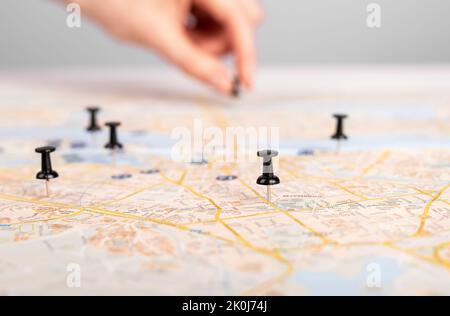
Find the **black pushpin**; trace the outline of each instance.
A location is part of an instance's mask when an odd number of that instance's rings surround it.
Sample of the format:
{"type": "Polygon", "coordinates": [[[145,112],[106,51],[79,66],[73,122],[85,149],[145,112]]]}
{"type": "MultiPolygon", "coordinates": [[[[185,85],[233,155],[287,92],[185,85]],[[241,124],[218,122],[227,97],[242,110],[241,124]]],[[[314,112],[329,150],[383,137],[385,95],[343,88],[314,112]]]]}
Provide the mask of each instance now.
{"type": "Polygon", "coordinates": [[[49,196],[49,187],[48,183],[50,179],[54,179],[59,177],[58,173],[52,169],[51,157],[50,154],[55,151],[55,147],[49,146],[45,146],[47,147],[40,147],[35,149],[35,152],[41,154],[41,171],[37,173],[36,178],[40,180],[46,180],[45,182],[46,194],[48,198],[49,196]]]}
{"type": "Polygon", "coordinates": [[[231,95],[235,98],[238,98],[240,96],[241,92],[241,85],[240,81],[239,76],[236,75],[233,80],[232,85],[231,95]]]}
{"type": "Polygon", "coordinates": [[[85,110],[87,110],[89,114],[89,124],[87,128],[86,129],[87,131],[92,133],[100,131],[101,129],[97,121],[97,115],[100,110],[98,107],[89,107],[85,110]]]}
{"type": "Polygon", "coordinates": [[[109,122],[105,124],[105,125],[110,128],[110,136],[109,141],[105,146],[105,148],[113,150],[120,149],[124,148],[123,147],[123,145],[118,141],[117,132],[117,127],[118,127],[122,124],[118,122],[109,122]]]}
{"type": "Polygon", "coordinates": [[[262,151],[258,151],[257,156],[263,158],[263,174],[257,179],[256,183],[260,185],[265,185],[267,188],[267,201],[271,204],[271,186],[276,185],[280,183],[280,179],[275,175],[274,176],[272,158],[278,156],[278,152],[274,150],[264,150],[262,151]]]}
{"type": "Polygon", "coordinates": [[[347,140],[348,138],[344,133],[344,129],[343,122],[347,117],[347,115],[343,114],[335,114],[334,116],[336,119],[336,130],[335,134],[331,136],[331,138],[337,140],[337,145],[336,152],[339,152],[341,139],[342,140],[347,140]]]}
{"type": "Polygon", "coordinates": [[[107,122],[109,123],[104,124],[110,128],[110,134],[109,141],[105,146],[105,148],[110,149],[112,152],[112,163],[114,167],[116,164],[116,160],[115,156],[116,150],[119,150],[123,148],[123,146],[118,140],[117,133],[117,129],[121,124],[118,122],[107,122]]]}

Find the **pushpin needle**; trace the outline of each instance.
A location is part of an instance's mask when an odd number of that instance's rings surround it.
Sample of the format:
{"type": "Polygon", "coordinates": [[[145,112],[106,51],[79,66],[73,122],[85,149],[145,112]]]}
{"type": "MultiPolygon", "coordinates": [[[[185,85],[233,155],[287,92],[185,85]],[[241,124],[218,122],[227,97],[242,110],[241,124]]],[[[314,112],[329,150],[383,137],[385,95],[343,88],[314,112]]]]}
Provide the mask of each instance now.
{"type": "Polygon", "coordinates": [[[269,186],[267,186],[267,200],[271,205],[271,187],[269,186]]]}
{"type": "Polygon", "coordinates": [[[119,142],[117,134],[117,129],[120,125],[120,123],[118,122],[109,122],[105,124],[105,125],[109,127],[110,131],[109,137],[109,141],[104,147],[111,150],[112,160],[112,165],[115,166],[116,164],[116,151],[122,149],[123,145],[119,142]]]}
{"type": "Polygon", "coordinates": [[[46,197],[50,197],[49,185],[49,181],[48,178],[45,182],[46,196],[46,197]]]}
{"type": "Polygon", "coordinates": [[[336,120],[336,129],[335,133],[330,137],[335,140],[336,140],[336,154],[339,154],[341,145],[341,141],[344,140],[348,139],[344,132],[344,121],[347,117],[347,115],[343,114],[336,114],[332,116],[334,116],[336,120]]]}
{"type": "Polygon", "coordinates": [[[338,154],[340,153],[341,144],[341,140],[339,138],[336,142],[336,149],[335,153],[338,154]]]}
{"type": "Polygon", "coordinates": [[[263,171],[262,175],[258,178],[256,182],[257,184],[266,186],[267,198],[268,203],[271,204],[271,186],[276,185],[280,183],[280,179],[274,174],[273,167],[272,158],[278,156],[278,152],[274,150],[266,150],[258,151],[257,156],[263,158],[263,171]]]}
{"type": "Polygon", "coordinates": [[[112,166],[115,167],[116,167],[116,151],[114,148],[111,153],[112,161],[112,166]]]}

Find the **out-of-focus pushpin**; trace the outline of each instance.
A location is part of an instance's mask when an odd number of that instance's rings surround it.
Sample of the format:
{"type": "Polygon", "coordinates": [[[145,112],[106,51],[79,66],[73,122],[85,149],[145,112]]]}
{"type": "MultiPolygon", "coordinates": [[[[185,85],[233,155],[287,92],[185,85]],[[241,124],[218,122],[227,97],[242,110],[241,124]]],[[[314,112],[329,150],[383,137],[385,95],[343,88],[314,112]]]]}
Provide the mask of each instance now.
{"type": "Polygon", "coordinates": [[[272,158],[278,156],[278,152],[274,150],[262,150],[257,153],[258,157],[263,157],[263,172],[261,176],[256,180],[257,184],[267,186],[267,201],[271,204],[271,186],[276,185],[280,183],[280,179],[274,174],[273,169],[273,165],[272,158]]]}
{"type": "Polygon", "coordinates": [[[344,129],[343,122],[348,116],[344,114],[336,114],[332,115],[336,118],[336,130],[335,134],[332,135],[331,138],[337,141],[336,152],[337,153],[341,152],[340,151],[340,147],[342,139],[343,140],[347,140],[348,138],[344,133],[344,129]]]}
{"type": "Polygon", "coordinates": [[[41,155],[41,169],[42,170],[37,173],[36,178],[40,180],[45,180],[46,197],[50,197],[49,182],[52,179],[58,178],[59,176],[57,172],[52,169],[51,157],[50,154],[55,151],[55,147],[49,146],[45,146],[47,147],[40,147],[35,149],[36,153],[42,154],[41,155]]]}
{"type": "Polygon", "coordinates": [[[238,75],[236,75],[233,80],[232,85],[231,95],[235,98],[239,98],[241,93],[241,83],[238,75]]]}
{"type": "Polygon", "coordinates": [[[88,132],[93,133],[100,131],[101,129],[100,125],[98,124],[97,115],[100,110],[100,108],[92,106],[93,107],[89,107],[86,109],[89,115],[89,124],[86,129],[88,132]]]}
{"type": "Polygon", "coordinates": [[[110,129],[109,137],[109,141],[105,146],[106,149],[110,149],[112,151],[113,161],[113,165],[115,165],[115,154],[117,150],[123,149],[123,145],[119,142],[117,134],[117,128],[122,124],[119,122],[108,122],[104,124],[110,129]]]}

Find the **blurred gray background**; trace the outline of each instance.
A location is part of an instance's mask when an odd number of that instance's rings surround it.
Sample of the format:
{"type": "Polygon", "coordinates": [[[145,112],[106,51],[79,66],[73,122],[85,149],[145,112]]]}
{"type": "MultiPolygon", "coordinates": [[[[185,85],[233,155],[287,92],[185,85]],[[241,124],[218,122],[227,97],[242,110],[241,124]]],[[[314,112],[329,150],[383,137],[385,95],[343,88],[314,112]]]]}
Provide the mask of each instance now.
{"type": "MultiPolygon", "coordinates": [[[[450,0],[261,0],[266,12],[266,20],[258,35],[258,42],[260,62],[264,64],[311,63],[439,63],[450,61],[450,0]],[[367,13],[366,6],[373,2],[380,4],[382,9],[382,27],[378,29],[369,29],[366,24],[367,13]]],[[[84,20],[81,29],[71,29],[66,26],[67,14],[64,7],[51,0],[1,0],[0,19],[0,69],[20,69],[77,66],[90,67],[160,65],[161,61],[157,56],[142,49],[121,44],[110,38],[92,24],[84,20]]]]}

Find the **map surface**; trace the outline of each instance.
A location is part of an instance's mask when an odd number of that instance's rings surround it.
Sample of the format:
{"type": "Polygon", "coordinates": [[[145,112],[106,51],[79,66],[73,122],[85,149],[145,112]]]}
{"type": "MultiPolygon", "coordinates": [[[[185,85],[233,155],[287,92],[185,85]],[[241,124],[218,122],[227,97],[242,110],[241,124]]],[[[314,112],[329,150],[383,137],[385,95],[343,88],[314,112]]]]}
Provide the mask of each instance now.
{"type": "Polygon", "coordinates": [[[306,69],[268,69],[261,71],[255,92],[237,100],[221,98],[170,72],[150,70],[110,71],[83,71],[16,74],[2,74],[0,81],[0,295],[21,294],[69,295],[88,294],[203,295],[433,295],[450,295],[450,69],[445,67],[425,68],[366,68],[306,69]],[[176,141],[169,136],[176,127],[192,128],[197,119],[204,125],[224,129],[230,126],[279,128],[279,155],[276,168],[281,184],[272,188],[272,200],[266,200],[266,188],[256,185],[256,178],[261,174],[261,161],[221,162],[209,154],[200,162],[187,163],[172,161],[171,150],[176,141]],[[95,135],[85,132],[87,121],[86,105],[100,105],[99,121],[120,120],[119,137],[126,149],[112,157],[103,147],[107,140],[107,129],[95,135]],[[50,197],[46,197],[43,183],[35,179],[41,163],[33,148],[48,144],[58,147],[53,156],[53,165],[61,177],[50,182],[50,197]],[[348,113],[345,130],[349,137],[338,153],[330,136],[334,131],[332,113],[348,113]]]}

